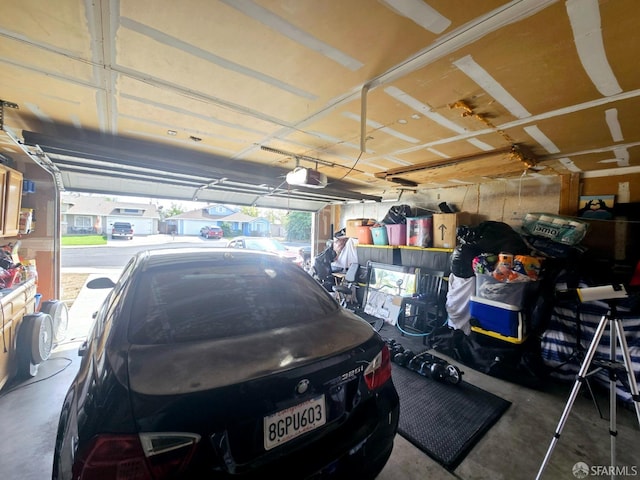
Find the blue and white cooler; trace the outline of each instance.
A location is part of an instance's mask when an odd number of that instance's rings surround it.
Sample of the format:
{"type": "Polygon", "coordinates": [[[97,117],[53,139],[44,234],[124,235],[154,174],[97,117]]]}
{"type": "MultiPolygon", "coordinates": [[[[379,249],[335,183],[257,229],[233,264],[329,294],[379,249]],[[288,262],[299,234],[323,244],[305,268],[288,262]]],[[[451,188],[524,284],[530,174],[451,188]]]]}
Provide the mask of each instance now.
{"type": "Polygon", "coordinates": [[[471,321],[471,330],[477,333],[493,337],[510,343],[519,344],[525,341],[527,337],[527,328],[525,319],[521,307],[498,301],[479,297],[480,296],[471,296],[469,302],[471,321]]]}

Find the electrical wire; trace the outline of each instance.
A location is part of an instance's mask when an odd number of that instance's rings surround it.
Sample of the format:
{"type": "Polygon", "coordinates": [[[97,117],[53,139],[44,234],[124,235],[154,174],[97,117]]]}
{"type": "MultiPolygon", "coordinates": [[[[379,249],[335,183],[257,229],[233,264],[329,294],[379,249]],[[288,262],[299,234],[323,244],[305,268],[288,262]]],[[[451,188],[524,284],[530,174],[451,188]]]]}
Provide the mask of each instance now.
{"type": "MultiPolygon", "coordinates": [[[[421,333],[415,333],[409,332],[400,327],[400,323],[396,323],[396,326],[399,331],[404,334],[408,336],[419,337],[423,337],[428,336],[433,334],[437,327],[432,330],[431,332],[421,333]]],[[[445,326],[447,325],[447,321],[445,319],[444,323],[439,327],[445,326]]]]}
{"type": "Polygon", "coordinates": [[[14,387],[4,391],[0,392],[0,399],[15,391],[17,391],[27,387],[44,381],[54,377],[58,375],[67,369],[73,362],[73,360],[67,357],[56,357],[48,359],[48,361],[61,359],[67,361],[66,365],[57,371],[46,377],[41,378],[27,383],[17,385],[14,387]]]}
{"type": "Polygon", "coordinates": [[[362,156],[363,152],[361,151],[358,156],[356,160],[352,166],[342,177],[335,181],[341,181],[349,175],[355,168],[360,160],[362,156]]]}

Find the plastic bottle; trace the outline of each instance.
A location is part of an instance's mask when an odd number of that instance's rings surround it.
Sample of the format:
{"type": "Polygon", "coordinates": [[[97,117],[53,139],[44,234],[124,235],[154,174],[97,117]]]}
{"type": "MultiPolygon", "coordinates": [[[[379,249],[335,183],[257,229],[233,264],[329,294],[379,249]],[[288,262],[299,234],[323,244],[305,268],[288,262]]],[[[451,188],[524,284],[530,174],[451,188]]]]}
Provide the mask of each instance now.
{"type": "Polygon", "coordinates": [[[35,279],[36,286],[38,282],[38,274],[36,264],[36,259],[30,259],[26,260],[22,263],[24,267],[26,274],[26,280],[35,279]]]}

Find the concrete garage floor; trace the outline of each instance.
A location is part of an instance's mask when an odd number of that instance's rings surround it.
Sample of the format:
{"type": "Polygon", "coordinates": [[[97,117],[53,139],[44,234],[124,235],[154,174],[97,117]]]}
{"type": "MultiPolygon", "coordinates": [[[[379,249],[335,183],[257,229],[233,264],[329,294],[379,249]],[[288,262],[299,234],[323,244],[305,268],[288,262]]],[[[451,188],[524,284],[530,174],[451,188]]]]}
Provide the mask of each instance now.
{"type": "MultiPolygon", "coordinates": [[[[572,383],[552,385],[544,391],[537,391],[485,375],[461,365],[464,380],[504,398],[513,404],[470,452],[454,472],[449,472],[400,436],[396,437],[393,454],[378,480],[473,479],[511,480],[535,478],[565,406],[572,383]]],[[[92,313],[96,310],[106,292],[83,289],[70,310],[70,323],[65,342],[56,348],[48,361],[41,365],[37,376],[26,382],[5,387],[0,393],[0,480],[40,480],[50,478],[58,416],[65,393],[79,365],[77,350],[90,325],[92,313]]],[[[547,479],[573,479],[572,467],[579,461],[591,466],[610,467],[610,451],[609,420],[600,418],[591,399],[583,388],[575,403],[543,477],[547,479]]],[[[633,410],[617,408],[617,464],[627,466],[620,478],[640,476],[640,427],[633,410]]],[[[608,417],[608,390],[598,391],[598,399],[604,415],[608,417]]],[[[90,278],[103,273],[117,278],[119,270],[91,273],[90,278]]],[[[387,324],[380,333],[385,337],[385,329],[393,328],[387,324]]]]}

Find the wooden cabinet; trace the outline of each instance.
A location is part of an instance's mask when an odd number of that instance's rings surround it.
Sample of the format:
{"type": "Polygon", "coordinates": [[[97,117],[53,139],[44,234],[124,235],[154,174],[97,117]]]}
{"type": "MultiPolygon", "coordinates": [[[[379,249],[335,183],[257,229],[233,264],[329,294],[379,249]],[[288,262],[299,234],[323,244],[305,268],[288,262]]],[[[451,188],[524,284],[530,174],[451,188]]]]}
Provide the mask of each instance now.
{"type": "Polygon", "coordinates": [[[23,180],[23,176],[21,172],[15,170],[7,167],[0,167],[0,199],[2,203],[0,210],[0,236],[5,237],[17,236],[19,230],[19,225],[21,204],[23,180]]]}
{"type": "Polygon", "coordinates": [[[35,312],[35,303],[36,285],[34,279],[30,279],[10,290],[5,290],[3,295],[0,299],[0,312],[2,320],[0,322],[0,389],[16,372],[18,367],[17,334],[24,316],[35,312]]]}

